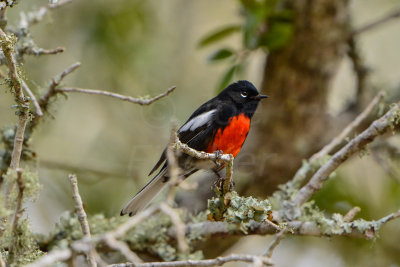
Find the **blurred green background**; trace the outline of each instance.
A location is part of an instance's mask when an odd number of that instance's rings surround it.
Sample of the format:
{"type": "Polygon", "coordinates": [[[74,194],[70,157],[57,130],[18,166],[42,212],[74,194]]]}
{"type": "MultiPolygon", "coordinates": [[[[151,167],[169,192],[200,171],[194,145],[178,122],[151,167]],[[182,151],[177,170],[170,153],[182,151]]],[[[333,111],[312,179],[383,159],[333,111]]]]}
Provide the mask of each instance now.
{"type": "MultiPolygon", "coordinates": [[[[76,61],[82,62],[82,66],[62,82],[69,86],[106,90],[132,96],[154,96],[176,84],[177,90],[169,96],[149,106],[143,107],[101,96],[70,94],[65,98],[60,95],[50,108],[53,118],[48,117],[35,132],[31,146],[37,152],[39,176],[43,186],[39,199],[27,207],[33,225],[40,233],[49,231],[63,211],[74,209],[67,174],[73,172],[78,174],[81,194],[88,214],[103,213],[109,216],[116,216],[125,202],[148,181],[147,174],[157,159],[168,140],[171,124],[174,119],[181,123],[201,104],[215,95],[221,78],[232,63],[226,61],[211,65],[207,60],[214,51],[224,45],[239,49],[241,45],[240,35],[234,35],[214,45],[199,50],[198,43],[203,37],[218,28],[243,21],[240,2],[230,0],[210,1],[165,0],[159,1],[116,0],[112,1],[98,0],[94,1],[76,1],[52,12],[39,24],[32,28],[32,34],[40,47],[49,48],[64,46],[67,50],[60,55],[35,57],[27,55],[23,69],[28,83],[35,92],[45,93],[51,78],[76,61]]],[[[379,218],[400,208],[400,184],[399,161],[390,162],[396,171],[391,177],[370,154],[354,158],[339,169],[335,178],[327,183],[314,198],[323,211],[344,213],[354,205],[362,207],[360,217],[371,220],[379,218]]],[[[346,238],[288,238],[283,241],[272,258],[278,266],[400,266],[400,221],[393,221],[383,227],[379,238],[373,241],[353,240],[346,238]]],[[[362,35],[359,42],[365,60],[372,69],[371,80],[380,88],[389,90],[389,95],[398,92],[400,84],[400,21],[395,21],[362,35]]],[[[335,117],[354,94],[355,81],[349,60],[344,59],[329,92],[328,111],[335,117]]],[[[360,26],[400,6],[396,0],[353,0],[351,6],[353,25],[360,26]]],[[[246,78],[259,87],[262,77],[265,53],[259,49],[251,54],[246,71],[233,78],[238,79],[246,78]]],[[[246,237],[226,252],[257,253],[264,251],[272,237],[246,237]]],[[[14,114],[12,96],[3,84],[0,100],[0,125],[14,124],[17,118],[14,114]]],[[[9,11],[10,24],[18,23],[20,11],[28,11],[44,5],[47,1],[31,0],[22,2],[9,11]]],[[[246,180],[246,165],[236,164],[239,176],[246,180]]],[[[264,116],[262,105],[255,116],[254,124],[264,116]]],[[[391,137],[392,144],[400,144],[398,137],[391,137]]],[[[247,144],[252,142],[254,135],[250,132],[247,144]]],[[[274,101],[273,96],[267,101],[274,101]]],[[[246,147],[241,154],[246,154],[246,147]]]]}

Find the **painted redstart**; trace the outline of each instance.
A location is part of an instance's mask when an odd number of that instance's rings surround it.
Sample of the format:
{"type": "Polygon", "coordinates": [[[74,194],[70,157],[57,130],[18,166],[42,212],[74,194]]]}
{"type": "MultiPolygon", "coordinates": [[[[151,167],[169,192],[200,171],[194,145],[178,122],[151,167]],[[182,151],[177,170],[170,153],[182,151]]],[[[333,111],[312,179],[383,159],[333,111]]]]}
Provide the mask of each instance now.
{"type": "MultiPolygon", "coordinates": [[[[249,131],[251,119],[261,99],[269,97],[260,94],[254,85],[248,81],[242,80],[231,84],[216,96],[199,107],[180,128],[177,133],[181,142],[186,144],[190,147],[199,151],[204,151],[208,153],[218,153],[231,154],[235,157],[241,149],[249,131]]],[[[162,154],[159,160],[151,171],[149,175],[153,174],[163,163],[162,168],[154,178],[130,200],[122,210],[121,215],[129,214],[131,216],[141,210],[166,186],[169,179],[168,174],[168,163],[166,157],[166,148],[162,154]]],[[[224,167],[210,161],[205,162],[193,158],[185,154],[181,154],[178,159],[178,163],[180,167],[184,172],[182,177],[186,178],[200,169],[210,169],[216,174],[224,167]]]]}

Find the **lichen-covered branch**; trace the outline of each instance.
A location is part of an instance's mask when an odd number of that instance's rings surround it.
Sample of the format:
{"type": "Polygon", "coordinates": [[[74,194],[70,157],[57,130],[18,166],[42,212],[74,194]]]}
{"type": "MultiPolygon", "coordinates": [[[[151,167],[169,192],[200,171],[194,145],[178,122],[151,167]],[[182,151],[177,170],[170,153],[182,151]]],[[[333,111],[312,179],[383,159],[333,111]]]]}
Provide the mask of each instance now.
{"type": "MultiPolygon", "coordinates": [[[[78,184],[76,175],[70,173],[69,178],[72,188],[72,194],[75,204],[75,212],[77,213],[79,222],[80,222],[84,238],[91,239],[90,229],[88,224],[86,212],[84,211],[83,204],[81,197],[79,193],[78,184]]],[[[91,267],[96,267],[96,264],[94,256],[94,255],[91,248],[87,255],[88,262],[91,267]]]]}
{"type": "Polygon", "coordinates": [[[332,172],[342,163],[347,160],[350,156],[364,148],[368,144],[373,141],[376,137],[385,133],[388,129],[396,127],[400,124],[400,110],[399,103],[397,103],[383,116],[379,119],[374,121],[368,128],[352,140],[335,154],[317,171],[306,185],[293,197],[292,201],[296,206],[300,206],[310,199],[315,192],[319,190],[332,172]]]}
{"type": "Polygon", "coordinates": [[[127,101],[135,104],[144,105],[149,105],[154,102],[168,95],[173,92],[176,88],[177,87],[173,86],[163,93],[159,95],[149,99],[134,98],[132,97],[110,92],[101,90],[90,89],[78,88],[62,88],[55,90],[58,92],[71,92],[89,94],[108,96],[111,97],[116,98],[123,101],[127,101]]]}
{"type": "Polygon", "coordinates": [[[44,256],[40,258],[36,261],[25,266],[28,267],[41,267],[52,266],[56,263],[60,261],[65,261],[72,257],[72,251],[69,249],[56,249],[49,252],[44,256]]]}
{"type": "Polygon", "coordinates": [[[153,262],[137,264],[129,263],[117,264],[113,264],[109,267],[167,267],[200,266],[220,266],[226,263],[231,262],[245,262],[252,263],[257,262],[261,260],[262,264],[269,266],[273,265],[272,261],[267,257],[253,255],[243,254],[245,255],[235,254],[230,254],[232,255],[222,257],[218,257],[214,259],[200,260],[175,261],[167,262],[153,262]]]}

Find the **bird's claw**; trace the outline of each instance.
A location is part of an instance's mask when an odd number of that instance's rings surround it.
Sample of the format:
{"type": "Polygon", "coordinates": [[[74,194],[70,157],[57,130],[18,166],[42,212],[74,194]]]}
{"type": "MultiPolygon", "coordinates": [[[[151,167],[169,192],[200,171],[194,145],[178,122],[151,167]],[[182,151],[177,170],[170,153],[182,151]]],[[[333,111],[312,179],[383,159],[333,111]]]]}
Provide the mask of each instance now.
{"type": "Polygon", "coordinates": [[[220,163],[221,157],[222,154],[223,156],[223,151],[221,150],[216,150],[215,152],[214,150],[215,157],[216,157],[214,161],[217,167],[223,166],[222,165],[221,161],[220,163]]]}

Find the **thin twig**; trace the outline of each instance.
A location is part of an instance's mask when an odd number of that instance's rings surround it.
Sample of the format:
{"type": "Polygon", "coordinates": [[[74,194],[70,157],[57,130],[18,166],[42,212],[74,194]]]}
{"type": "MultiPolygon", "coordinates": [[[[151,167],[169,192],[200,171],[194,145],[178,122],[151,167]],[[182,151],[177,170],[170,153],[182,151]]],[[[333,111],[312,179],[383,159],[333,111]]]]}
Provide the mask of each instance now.
{"type": "Polygon", "coordinates": [[[175,141],[177,138],[177,125],[175,121],[172,126],[172,128],[169,142],[168,147],[166,152],[167,156],[168,168],[169,179],[168,184],[169,184],[167,196],[166,200],[169,205],[172,206],[175,198],[176,192],[176,186],[180,183],[182,179],[179,178],[180,172],[181,172],[177,162],[177,152],[173,150],[173,146],[175,141]]]}
{"type": "Polygon", "coordinates": [[[107,96],[116,98],[123,101],[127,101],[135,104],[144,105],[149,105],[154,102],[161,98],[162,98],[168,95],[175,90],[176,86],[174,86],[170,88],[165,92],[155,97],[148,99],[134,98],[130,96],[127,96],[119,94],[106,91],[92,89],[76,88],[62,88],[55,90],[58,92],[74,92],[78,93],[91,94],[107,96]]]}
{"type": "Polygon", "coordinates": [[[392,20],[392,19],[399,18],[400,16],[400,9],[398,9],[394,11],[388,14],[387,14],[380,18],[357,29],[352,32],[351,35],[353,36],[358,35],[372,29],[382,25],[392,20]]]}
{"type": "MultiPolygon", "coordinates": [[[[79,193],[78,184],[76,175],[70,173],[69,177],[72,188],[73,200],[74,198],[75,206],[75,212],[77,213],[78,219],[80,223],[84,237],[85,237],[90,240],[91,238],[90,230],[88,221],[87,220],[87,216],[85,211],[84,210],[82,201],[81,197],[79,193]]],[[[88,260],[89,266],[93,267],[97,267],[93,251],[92,253],[93,248],[92,247],[87,254],[87,258],[88,260]]]]}
{"type": "Polygon", "coordinates": [[[34,47],[29,47],[31,46],[27,47],[21,51],[22,54],[38,56],[45,55],[53,55],[61,53],[65,51],[65,48],[63,47],[59,47],[52,49],[46,49],[34,47]]]}
{"type": "MultiPolygon", "coordinates": [[[[260,260],[260,256],[250,255],[230,254],[232,255],[218,257],[214,259],[200,260],[175,261],[169,262],[153,262],[137,264],[128,263],[118,264],[113,264],[109,267],[169,267],[192,266],[220,266],[226,263],[231,262],[247,262],[252,263],[256,262],[260,260]]],[[[264,265],[273,265],[272,261],[266,257],[262,257],[261,261],[262,261],[264,265]]]]}
{"type": "Polygon", "coordinates": [[[80,62],[76,62],[67,68],[54,78],[52,80],[47,91],[40,100],[39,103],[43,110],[47,110],[47,108],[49,101],[51,97],[57,94],[57,90],[56,92],[57,87],[66,76],[71,73],[75,70],[81,66],[80,62]]]}
{"type": "Polygon", "coordinates": [[[353,221],[354,217],[361,211],[360,207],[356,206],[354,207],[350,210],[347,213],[343,218],[343,219],[345,222],[349,222],[353,221]]]}
{"type": "Polygon", "coordinates": [[[14,90],[15,97],[17,102],[19,106],[19,118],[17,126],[17,129],[14,140],[14,144],[10,166],[10,168],[15,170],[19,167],[20,159],[22,151],[24,139],[24,134],[26,126],[28,119],[29,112],[28,111],[29,101],[26,100],[23,92],[22,87],[21,79],[18,73],[17,62],[14,56],[14,51],[13,42],[11,38],[0,28],[0,44],[8,66],[9,70],[9,74],[14,90]]]}
{"type": "Polygon", "coordinates": [[[286,234],[287,230],[287,228],[285,228],[280,231],[280,232],[276,234],[274,240],[271,242],[266,251],[263,255],[267,256],[267,257],[271,258],[274,250],[279,244],[282,239],[283,239],[285,234],[286,234]]]}
{"type": "Polygon", "coordinates": [[[176,235],[178,243],[178,248],[180,252],[184,252],[188,251],[189,247],[186,241],[185,237],[186,231],[185,233],[186,228],[185,225],[180,218],[178,213],[169,206],[166,204],[162,203],[161,205],[160,203],[160,210],[165,214],[169,216],[174,226],[176,231],[176,235]]]}
{"type": "Polygon", "coordinates": [[[379,92],[362,112],[342,130],[340,134],[331,140],[331,142],[325,146],[318,152],[311,156],[309,161],[312,162],[316,161],[327,155],[336,147],[342,143],[344,139],[365,120],[375,107],[375,106],[379,104],[382,99],[384,95],[383,92],[379,92]]]}
{"type": "Polygon", "coordinates": [[[308,166],[315,163],[327,155],[332,152],[333,149],[343,142],[343,140],[361,124],[368,116],[372,111],[376,105],[380,102],[383,97],[383,92],[379,92],[362,112],[349,124],[328,144],[325,146],[318,152],[311,156],[309,160],[308,159],[308,164],[302,166],[296,173],[292,180],[287,183],[292,185],[296,188],[303,184],[303,183],[311,171],[313,169],[308,166]]]}
{"type": "Polygon", "coordinates": [[[11,234],[11,238],[9,246],[9,258],[8,262],[13,264],[15,256],[15,246],[17,245],[18,233],[17,229],[19,220],[21,218],[22,214],[22,208],[23,194],[25,187],[24,183],[22,178],[23,170],[19,168],[16,169],[17,177],[18,194],[17,196],[16,203],[13,220],[12,223],[11,234]]]}
{"type": "Polygon", "coordinates": [[[129,246],[125,243],[114,238],[112,235],[107,234],[102,236],[101,241],[102,241],[107,244],[107,246],[111,248],[112,249],[117,250],[130,262],[137,263],[141,263],[142,261],[134,252],[130,250],[129,246]]]}
{"type": "Polygon", "coordinates": [[[368,128],[352,140],[345,146],[337,152],[317,171],[306,185],[302,187],[296,195],[292,199],[292,203],[296,206],[300,206],[310,199],[315,192],[319,190],[332,172],[342,163],[355,153],[361,150],[378,136],[383,134],[390,128],[400,124],[400,119],[398,118],[400,110],[399,103],[397,103],[383,116],[379,119],[374,121],[368,128]]]}
{"type": "Polygon", "coordinates": [[[61,261],[65,261],[71,258],[72,254],[72,250],[65,248],[67,249],[56,249],[49,252],[44,256],[41,257],[37,260],[29,264],[25,266],[27,267],[41,267],[52,266],[56,263],[61,261]]]}
{"type": "Polygon", "coordinates": [[[39,104],[35,96],[28,86],[24,80],[21,80],[22,84],[22,86],[25,92],[29,95],[30,99],[32,102],[34,106],[36,115],[40,117],[43,116],[43,113],[39,104]]]}
{"type": "Polygon", "coordinates": [[[64,5],[72,2],[72,0],[60,0],[54,3],[50,3],[47,5],[42,7],[38,10],[33,12],[29,12],[26,16],[25,13],[21,13],[20,29],[21,28],[27,28],[41,21],[44,17],[51,9],[55,9],[64,5]]]}

